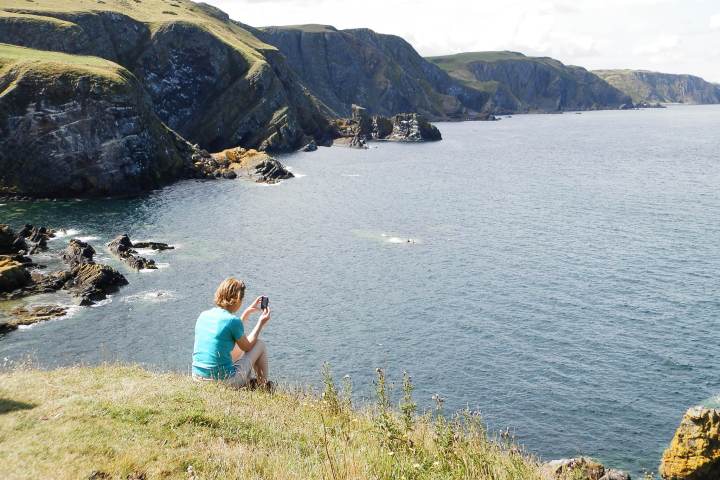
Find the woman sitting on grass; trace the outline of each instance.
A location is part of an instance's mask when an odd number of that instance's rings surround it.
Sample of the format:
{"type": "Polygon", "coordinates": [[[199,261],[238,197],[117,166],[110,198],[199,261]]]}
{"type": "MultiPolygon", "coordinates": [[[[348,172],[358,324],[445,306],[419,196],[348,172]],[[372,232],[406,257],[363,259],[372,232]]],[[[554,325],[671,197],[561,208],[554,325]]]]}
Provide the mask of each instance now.
{"type": "Polygon", "coordinates": [[[268,361],[265,343],[259,339],[260,333],[271,317],[269,307],[264,310],[249,336],[244,334],[249,316],[253,313],[259,312],[262,297],[258,297],[238,318],[235,314],[241,307],[245,290],[245,283],[234,278],[227,278],[217,289],[214,300],[216,307],[201,313],[196,322],[192,372],[193,378],[199,380],[221,380],[236,388],[248,385],[272,389],[272,383],[268,381],[268,361]],[[254,369],[256,376],[256,383],[251,381],[251,374],[254,369]]]}

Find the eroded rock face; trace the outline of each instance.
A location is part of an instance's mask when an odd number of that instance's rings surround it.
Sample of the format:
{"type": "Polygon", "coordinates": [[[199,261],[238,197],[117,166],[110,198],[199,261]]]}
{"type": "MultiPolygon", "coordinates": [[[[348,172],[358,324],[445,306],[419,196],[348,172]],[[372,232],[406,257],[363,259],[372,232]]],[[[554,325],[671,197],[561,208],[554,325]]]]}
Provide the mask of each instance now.
{"type": "Polygon", "coordinates": [[[14,330],[21,326],[27,326],[65,316],[69,309],[66,307],[55,305],[35,305],[37,306],[21,307],[15,308],[10,312],[13,318],[6,322],[0,325],[0,333],[14,330]]]}
{"type": "Polygon", "coordinates": [[[275,183],[281,180],[293,178],[293,174],[285,168],[283,164],[273,157],[264,152],[260,152],[256,150],[237,147],[207,156],[196,163],[197,168],[205,172],[207,176],[211,176],[227,178],[247,178],[260,183],[275,183]]]}
{"type": "Polygon", "coordinates": [[[0,96],[0,193],[50,197],[96,196],[136,193],[151,189],[183,176],[190,164],[190,146],[162,124],[151,110],[149,103],[136,79],[123,68],[108,76],[95,74],[92,70],[60,71],[49,74],[41,64],[25,64],[21,62],[0,74],[0,90],[6,85],[13,85],[0,96]]]}
{"type": "Polygon", "coordinates": [[[411,142],[438,141],[442,139],[440,131],[422,116],[416,113],[410,113],[398,114],[390,118],[377,115],[371,117],[366,109],[357,105],[352,105],[352,117],[345,119],[340,119],[335,122],[336,134],[339,138],[338,144],[358,148],[367,148],[367,140],[379,140],[401,142],[411,142]]]}
{"type": "Polygon", "coordinates": [[[117,237],[107,245],[110,252],[117,256],[130,267],[136,270],[151,269],[157,269],[154,260],[149,260],[139,256],[134,248],[133,244],[127,234],[117,237]]]}
{"type": "Polygon", "coordinates": [[[614,469],[608,469],[600,463],[590,458],[584,457],[564,459],[550,461],[542,465],[541,470],[544,476],[548,480],[631,480],[630,475],[625,472],[614,469]]]}
{"type": "Polygon", "coordinates": [[[26,266],[22,263],[8,258],[0,258],[0,292],[11,292],[27,285],[31,282],[31,278],[30,273],[26,270],[26,266]]]}
{"type": "Polygon", "coordinates": [[[105,299],[108,293],[112,293],[128,283],[124,276],[114,269],[106,265],[94,264],[80,264],[71,270],[72,278],[70,283],[67,287],[73,295],[81,298],[80,305],[90,305],[95,302],[105,299]]]}
{"type": "MultiPolygon", "coordinates": [[[[151,98],[155,113],[164,123],[190,141],[214,151],[239,145],[265,150],[288,151],[299,149],[311,136],[324,145],[331,139],[326,107],[314,99],[287,65],[284,57],[255,38],[253,29],[233,21],[220,11],[205,5],[192,5],[193,21],[173,21],[172,17],[159,24],[142,12],[131,8],[120,11],[113,4],[96,5],[91,13],[75,0],[67,0],[67,4],[78,3],[77,11],[58,12],[30,3],[20,9],[11,9],[7,16],[0,17],[0,41],[32,48],[95,56],[116,62],[135,75],[151,98]],[[34,15],[31,22],[26,15],[34,15]]],[[[163,1],[143,0],[144,8],[157,14],[169,7],[163,1]]]]}
{"type": "Polygon", "coordinates": [[[720,476],[720,409],[697,406],[687,410],[680,424],[669,447],[665,450],[660,468],[660,473],[663,479],[671,480],[717,480],[720,476]]]}
{"type": "Polygon", "coordinates": [[[63,252],[62,257],[63,262],[67,264],[72,268],[73,268],[81,264],[90,263],[94,263],[93,257],[96,252],[92,246],[86,243],[76,239],[71,239],[68,246],[63,252]]]}

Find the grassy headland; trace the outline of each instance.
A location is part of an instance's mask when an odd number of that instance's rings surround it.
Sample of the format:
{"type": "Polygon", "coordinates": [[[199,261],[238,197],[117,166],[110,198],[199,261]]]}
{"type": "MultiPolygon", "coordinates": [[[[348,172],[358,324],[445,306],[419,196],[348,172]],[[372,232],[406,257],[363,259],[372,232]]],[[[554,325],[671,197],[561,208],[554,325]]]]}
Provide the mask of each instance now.
{"type": "Polygon", "coordinates": [[[391,408],[380,376],[376,408],[355,409],[329,379],[322,397],[288,389],[271,394],[257,391],[236,391],[218,384],[193,382],[187,375],[152,372],[133,366],[108,365],[97,367],[77,367],[48,371],[19,368],[0,374],[0,462],[3,478],[123,478],[155,478],[372,479],[451,479],[460,478],[516,480],[542,479],[537,463],[508,442],[489,440],[478,418],[469,413],[450,420],[415,414],[413,402],[407,394],[397,410],[391,408]]]}

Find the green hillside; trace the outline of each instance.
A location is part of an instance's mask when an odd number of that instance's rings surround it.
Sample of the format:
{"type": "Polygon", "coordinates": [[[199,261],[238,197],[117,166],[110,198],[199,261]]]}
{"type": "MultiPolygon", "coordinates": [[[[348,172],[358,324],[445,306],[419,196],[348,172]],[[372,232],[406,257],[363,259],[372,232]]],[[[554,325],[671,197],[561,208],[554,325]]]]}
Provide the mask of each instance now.
{"type": "Polygon", "coordinates": [[[609,83],[632,97],[634,102],[661,103],[712,104],[720,103],[720,85],[710,83],[699,77],[688,75],[670,74],[640,70],[598,70],[593,72],[609,83]]]}
{"type": "Polygon", "coordinates": [[[0,374],[0,462],[3,478],[102,479],[210,479],[233,478],[264,479],[426,479],[541,480],[541,474],[534,460],[520,453],[517,447],[506,441],[496,443],[488,438],[477,417],[467,414],[463,422],[438,420],[414,414],[412,402],[406,399],[403,412],[391,409],[380,394],[378,406],[372,409],[354,409],[329,381],[322,399],[291,389],[271,394],[254,391],[236,391],[214,383],[194,383],[188,375],[152,373],[136,367],[104,366],[92,368],[76,367],[50,371],[20,369],[0,374]]]}

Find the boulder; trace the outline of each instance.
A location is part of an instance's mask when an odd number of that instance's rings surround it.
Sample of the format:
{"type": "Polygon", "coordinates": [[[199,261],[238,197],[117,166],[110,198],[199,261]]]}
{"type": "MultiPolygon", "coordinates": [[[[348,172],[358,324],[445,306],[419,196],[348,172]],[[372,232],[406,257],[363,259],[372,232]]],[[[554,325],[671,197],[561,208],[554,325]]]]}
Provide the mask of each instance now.
{"type": "Polygon", "coordinates": [[[120,286],[128,285],[128,283],[124,276],[114,269],[106,265],[96,264],[81,264],[72,269],[72,281],[67,287],[73,295],[81,299],[80,305],[90,305],[97,301],[105,299],[107,294],[118,290],[120,286]]]}
{"type": "Polygon", "coordinates": [[[93,257],[96,252],[92,246],[86,243],[76,239],[72,239],[62,254],[62,259],[64,263],[68,264],[71,268],[81,264],[87,263],[91,264],[94,263],[93,257]]]}
{"type": "Polygon", "coordinates": [[[148,241],[150,242],[136,242],[132,244],[136,248],[148,248],[154,250],[161,251],[174,249],[176,247],[164,243],[158,242],[154,242],[148,241]]]}
{"type": "Polygon", "coordinates": [[[8,254],[17,253],[16,246],[17,235],[15,233],[8,225],[4,224],[0,224],[0,254],[8,254]]]}
{"type": "Polygon", "coordinates": [[[149,260],[142,257],[138,256],[128,235],[124,234],[117,237],[107,245],[110,252],[119,257],[122,261],[135,270],[152,269],[157,269],[154,260],[149,260]]]}
{"type": "Polygon", "coordinates": [[[53,305],[36,305],[38,306],[20,307],[16,308],[11,311],[12,318],[4,324],[3,328],[7,331],[16,329],[20,326],[27,326],[61,317],[66,315],[68,311],[68,307],[53,305]]]}
{"type": "Polygon", "coordinates": [[[545,477],[549,480],[564,480],[568,479],[579,480],[599,480],[605,476],[606,472],[605,467],[598,462],[592,459],[584,457],[555,460],[543,464],[541,469],[545,477]]]}
{"type": "Polygon", "coordinates": [[[674,480],[716,480],[720,478],[720,409],[701,406],[695,406],[686,412],[669,446],[664,452],[659,472],[663,479],[674,480]]]}
{"type": "Polygon", "coordinates": [[[208,172],[218,173],[225,178],[234,178],[239,177],[249,179],[259,183],[275,183],[281,180],[295,177],[283,164],[269,154],[252,149],[237,147],[213,154],[211,159],[206,162],[208,172]]]}
{"type": "Polygon", "coordinates": [[[31,282],[31,276],[27,270],[26,265],[20,262],[2,257],[0,260],[0,292],[11,292],[27,285],[31,282]]]}
{"type": "Polygon", "coordinates": [[[608,469],[605,473],[599,480],[631,480],[631,476],[626,472],[620,470],[612,469],[608,469]]]}
{"type": "Polygon", "coordinates": [[[422,116],[415,113],[406,113],[393,116],[393,125],[392,132],[385,139],[390,141],[409,142],[438,141],[442,139],[441,134],[437,128],[429,122],[422,116]]]}
{"type": "Polygon", "coordinates": [[[313,152],[317,150],[318,148],[317,144],[316,144],[315,140],[312,140],[302,148],[303,153],[304,152],[313,152]]]}

